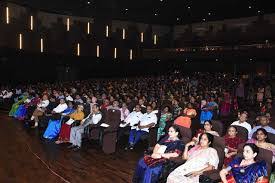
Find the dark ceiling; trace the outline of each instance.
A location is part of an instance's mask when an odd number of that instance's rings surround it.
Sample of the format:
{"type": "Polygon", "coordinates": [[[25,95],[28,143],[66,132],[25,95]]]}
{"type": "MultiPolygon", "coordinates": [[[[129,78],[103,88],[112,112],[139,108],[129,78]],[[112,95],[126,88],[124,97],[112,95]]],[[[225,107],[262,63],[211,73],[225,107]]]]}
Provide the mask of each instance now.
{"type": "Polygon", "coordinates": [[[227,18],[235,18],[259,15],[270,13],[275,13],[275,7],[272,2],[272,0],[9,0],[12,2],[16,2],[35,8],[37,8],[49,11],[81,16],[102,17],[116,19],[137,21],[147,23],[170,24],[170,25],[177,24],[185,24],[193,22],[199,22],[215,20],[221,20],[227,18]]]}

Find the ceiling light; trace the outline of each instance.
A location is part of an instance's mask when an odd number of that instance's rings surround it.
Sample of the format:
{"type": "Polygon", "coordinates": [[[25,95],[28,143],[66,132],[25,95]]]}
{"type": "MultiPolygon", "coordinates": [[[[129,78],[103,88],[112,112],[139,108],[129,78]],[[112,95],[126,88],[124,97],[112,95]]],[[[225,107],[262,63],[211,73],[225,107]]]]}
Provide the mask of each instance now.
{"type": "Polygon", "coordinates": [[[203,21],[206,21],[205,17],[204,19],[203,17],[203,21]]]}
{"type": "Polygon", "coordinates": [[[158,14],[156,13],[153,15],[158,16],[158,14]]]}
{"type": "Polygon", "coordinates": [[[92,2],[88,1],[87,0],[87,4],[90,4],[92,2]]]}
{"type": "Polygon", "coordinates": [[[179,21],[181,19],[177,17],[176,20],[179,21]]]}
{"type": "Polygon", "coordinates": [[[247,8],[251,9],[253,7],[250,6],[247,8]]]}
{"type": "Polygon", "coordinates": [[[188,9],[191,9],[190,5],[189,7],[188,5],[188,9]]]}
{"type": "Polygon", "coordinates": [[[211,12],[209,12],[208,14],[210,17],[211,13],[211,12]]]}

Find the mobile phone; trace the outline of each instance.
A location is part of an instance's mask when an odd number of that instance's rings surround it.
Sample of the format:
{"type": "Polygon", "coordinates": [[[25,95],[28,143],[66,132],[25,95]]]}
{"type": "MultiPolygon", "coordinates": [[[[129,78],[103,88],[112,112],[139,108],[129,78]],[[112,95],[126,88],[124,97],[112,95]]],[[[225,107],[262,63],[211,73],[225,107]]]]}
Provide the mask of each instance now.
{"type": "Polygon", "coordinates": [[[183,176],[188,177],[192,175],[192,173],[189,173],[183,176]]]}

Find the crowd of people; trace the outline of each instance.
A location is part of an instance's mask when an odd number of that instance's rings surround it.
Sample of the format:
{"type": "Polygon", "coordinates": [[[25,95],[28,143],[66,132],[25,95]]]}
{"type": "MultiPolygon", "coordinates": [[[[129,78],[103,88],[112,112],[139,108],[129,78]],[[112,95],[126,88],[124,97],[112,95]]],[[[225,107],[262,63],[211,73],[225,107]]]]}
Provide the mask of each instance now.
{"type": "Polygon", "coordinates": [[[258,158],[262,148],[271,151],[273,155],[270,160],[271,164],[275,161],[275,141],[272,137],[275,133],[272,121],[272,96],[271,83],[265,79],[245,79],[240,76],[234,77],[226,73],[195,73],[191,75],[174,72],[166,75],[134,78],[89,80],[58,83],[41,83],[17,86],[17,88],[1,87],[0,99],[1,105],[10,101],[14,101],[8,115],[13,117],[34,128],[43,128],[43,138],[53,140],[57,144],[70,143],[68,147],[76,151],[81,148],[86,127],[92,128],[99,125],[107,129],[111,124],[105,119],[109,111],[115,111],[119,113],[120,122],[117,127],[117,142],[127,132],[129,138],[125,150],[135,150],[136,146],[144,136],[150,139],[150,133],[155,127],[156,144],[151,153],[147,153],[138,162],[132,182],[200,182],[204,179],[214,182],[221,180],[225,182],[267,182],[272,179],[272,173],[268,170],[269,162],[258,158]],[[207,177],[206,172],[220,171],[217,180],[207,177]],[[217,150],[215,141],[220,138],[224,146],[221,153],[217,150]],[[191,131],[192,137],[186,141],[186,135],[182,129],[191,131]],[[174,163],[174,166],[167,166],[176,159],[181,159],[180,163],[174,163]],[[217,125],[222,127],[217,129],[217,125]]]}

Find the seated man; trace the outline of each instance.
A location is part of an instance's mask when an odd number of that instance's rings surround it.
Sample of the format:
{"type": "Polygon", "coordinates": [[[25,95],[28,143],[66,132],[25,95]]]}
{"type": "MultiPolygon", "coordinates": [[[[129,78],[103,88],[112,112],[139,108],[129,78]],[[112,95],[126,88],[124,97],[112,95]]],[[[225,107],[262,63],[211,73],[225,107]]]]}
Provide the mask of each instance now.
{"type": "Polygon", "coordinates": [[[88,116],[88,117],[82,120],[80,125],[75,127],[73,127],[71,128],[70,139],[70,143],[73,143],[67,148],[74,148],[74,150],[78,150],[81,148],[82,136],[82,135],[84,132],[85,127],[86,127],[91,124],[96,124],[101,120],[102,116],[101,112],[99,110],[99,106],[98,104],[94,104],[92,107],[92,111],[91,112],[88,116]]]}
{"type": "Polygon", "coordinates": [[[138,124],[137,128],[130,131],[129,140],[128,142],[129,144],[127,148],[124,149],[126,150],[131,149],[131,150],[133,149],[135,144],[140,140],[140,137],[144,135],[149,133],[149,129],[157,124],[157,118],[156,114],[152,112],[152,106],[148,105],[147,108],[147,112],[144,114],[143,115],[138,124]]]}
{"type": "Polygon", "coordinates": [[[234,126],[240,126],[246,128],[248,132],[248,135],[251,131],[251,126],[250,124],[246,122],[247,118],[248,115],[246,111],[245,111],[241,113],[239,117],[239,120],[232,123],[231,126],[234,125],[232,126],[236,125],[234,126]]]}
{"type": "Polygon", "coordinates": [[[259,128],[263,128],[264,129],[269,133],[275,134],[275,129],[271,127],[268,125],[270,121],[269,120],[267,116],[261,116],[260,119],[259,123],[261,124],[259,125],[254,127],[251,131],[248,136],[249,139],[251,139],[253,135],[259,128]]]}
{"type": "Polygon", "coordinates": [[[137,125],[140,121],[143,115],[141,111],[141,107],[138,103],[135,107],[135,110],[130,113],[126,118],[120,125],[118,137],[118,141],[119,139],[127,129],[128,132],[130,128],[131,130],[138,128],[137,127],[137,125]],[[129,128],[127,128],[128,126],[129,128]]]}
{"type": "Polygon", "coordinates": [[[63,98],[61,99],[60,99],[59,103],[60,101],[59,105],[52,110],[52,113],[61,113],[67,109],[68,107],[68,106],[63,98]]]}

